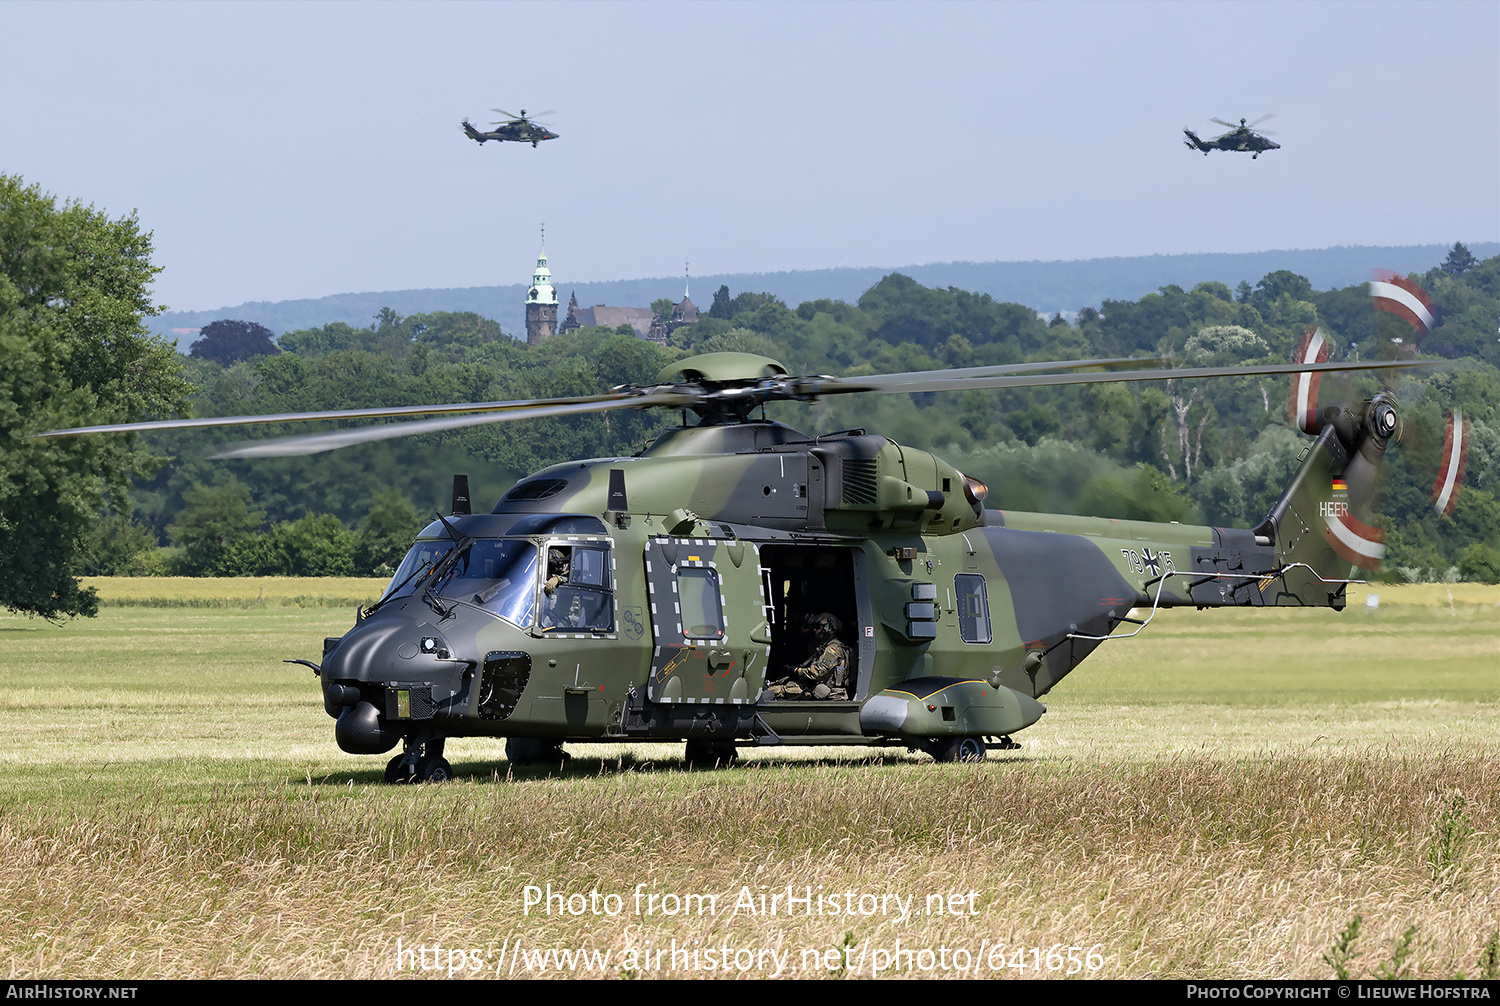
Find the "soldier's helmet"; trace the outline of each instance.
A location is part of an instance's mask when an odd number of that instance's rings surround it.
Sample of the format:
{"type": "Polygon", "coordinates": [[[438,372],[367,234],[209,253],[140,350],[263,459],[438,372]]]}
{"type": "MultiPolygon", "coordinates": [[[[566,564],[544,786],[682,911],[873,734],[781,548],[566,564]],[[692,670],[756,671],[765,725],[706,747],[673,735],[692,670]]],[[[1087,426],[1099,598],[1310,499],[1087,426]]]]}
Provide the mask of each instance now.
{"type": "Polygon", "coordinates": [[[824,612],[808,615],[807,629],[816,638],[819,643],[826,643],[836,638],[842,627],[839,619],[831,613],[824,612]]]}

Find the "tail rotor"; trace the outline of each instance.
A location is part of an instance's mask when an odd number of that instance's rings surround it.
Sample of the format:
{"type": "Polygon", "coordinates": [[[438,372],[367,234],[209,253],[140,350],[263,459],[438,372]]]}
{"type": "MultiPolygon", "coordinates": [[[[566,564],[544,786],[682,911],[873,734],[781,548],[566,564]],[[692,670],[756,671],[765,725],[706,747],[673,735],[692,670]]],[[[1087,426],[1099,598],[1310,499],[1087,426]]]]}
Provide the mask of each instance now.
{"type": "Polygon", "coordinates": [[[1469,421],[1455,408],[1445,414],[1445,433],[1440,465],[1431,494],[1435,512],[1451,519],[1466,472],[1470,438],[1469,421]]]}

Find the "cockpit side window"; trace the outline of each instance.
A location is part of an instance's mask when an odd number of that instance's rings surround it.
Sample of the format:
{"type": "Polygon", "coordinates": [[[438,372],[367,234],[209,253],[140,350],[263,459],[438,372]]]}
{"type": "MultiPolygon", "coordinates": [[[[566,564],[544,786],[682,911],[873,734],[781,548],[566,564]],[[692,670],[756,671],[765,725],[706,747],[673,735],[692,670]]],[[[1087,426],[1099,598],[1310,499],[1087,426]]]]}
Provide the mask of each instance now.
{"type": "Polygon", "coordinates": [[[542,608],[537,627],[545,632],[571,632],[606,633],[613,630],[613,599],[609,552],[605,547],[556,543],[547,547],[547,561],[542,590],[542,608]]]}
{"type": "Polygon", "coordinates": [[[599,587],[607,587],[607,565],[608,553],[600,549],[580,547],[574,547],[569,579],[569,583],[599,587]]]}

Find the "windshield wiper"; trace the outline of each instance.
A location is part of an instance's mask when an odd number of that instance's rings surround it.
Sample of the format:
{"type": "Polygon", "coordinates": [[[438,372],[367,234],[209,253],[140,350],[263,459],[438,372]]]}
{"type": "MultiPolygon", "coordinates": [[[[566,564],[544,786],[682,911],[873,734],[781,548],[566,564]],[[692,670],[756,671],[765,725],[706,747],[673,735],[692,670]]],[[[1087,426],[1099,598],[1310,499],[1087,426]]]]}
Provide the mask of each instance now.
{"type": "Polygon", "coordinates": [[[394,585],[386,594],[374,603],[363,610],[362,616],[367,617],[371,615],[388,601],[400,595],[401,590],[409,583],[420,574],[425,575],[430,572],[434,564],[432,560],[417,567],[398,584],[394,585]]]}
{"type": "MultiPolygon", "coordinates": [[[[452,564],[451,560],[456,561],[456,553],[467,549],[475,540],[458,532],[438,513],[437,518],[442,522],[455,542],[455,546],[442,556],[418,566],[399,583],[390,588],[385,595],[368,607],[361,611],[361,617],[368,617],[390,600],[401,595],[402,590],[414,580],[421,582],[450,568],[452,564]]],[[[431,597],[431,586],[424,591],[424,597],[440,616],[446,616],[447,612],[440,603],[431,597]]]]}
{"type": "Polygon", "coordinates": [[[474,543],[475,539],[468,535],[458,531],[438,513],[437,519],[442,522],[455,542],[454,546],[437,561],[427,578],[428,582],[423,593],[424,599],[440,617],[446,618],[452,609],[445,608],[435,592],[457,563],[474,543]]]}

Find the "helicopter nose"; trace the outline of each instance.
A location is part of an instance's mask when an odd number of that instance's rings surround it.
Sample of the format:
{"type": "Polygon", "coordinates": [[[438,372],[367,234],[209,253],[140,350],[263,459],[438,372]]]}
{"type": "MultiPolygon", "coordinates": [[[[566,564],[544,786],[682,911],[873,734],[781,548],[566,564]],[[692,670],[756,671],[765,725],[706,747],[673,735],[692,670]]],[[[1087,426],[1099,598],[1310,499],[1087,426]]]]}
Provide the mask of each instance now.
{"type": "Polygon", "coordinates": [[[379,683],[387,679],[398,665],[402,651],[413,649],[405,644],[419,634],[414,620],[398,615],[392,616],[379,613],[358,625],[344,636],[337,647],[325,659],[323,665],[323,679],[330,683],[343,681],[379,683]]]}
{"type": "Polygon", "coordinates": [[[348,632],[321,665],[326,712],[337,718],[346,707],[378,697],[384,687],[396,683],[429,689],[434,698],[451,696],[461,688],[463,679],[472,668],[472,662],[454,656],[445,634],[423,618],[413,618],[403,612],[379,612],[363,621],[348,632]]]}

